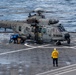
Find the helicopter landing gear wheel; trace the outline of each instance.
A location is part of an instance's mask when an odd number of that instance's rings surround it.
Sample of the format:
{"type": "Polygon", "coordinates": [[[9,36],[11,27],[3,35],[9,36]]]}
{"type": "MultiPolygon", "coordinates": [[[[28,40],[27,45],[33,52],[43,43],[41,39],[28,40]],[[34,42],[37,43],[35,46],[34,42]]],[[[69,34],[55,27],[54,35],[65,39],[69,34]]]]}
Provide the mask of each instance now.
{"type": "Polygon", "coordinates": [[[70,39],[71,38],[67,39],[67,44],[70,44],[70,39]]]}
{"type": "Polygon", "coordinates": [[[61,45],[61,42],[58,40],[56,43],[56,45],[61,45]]]}

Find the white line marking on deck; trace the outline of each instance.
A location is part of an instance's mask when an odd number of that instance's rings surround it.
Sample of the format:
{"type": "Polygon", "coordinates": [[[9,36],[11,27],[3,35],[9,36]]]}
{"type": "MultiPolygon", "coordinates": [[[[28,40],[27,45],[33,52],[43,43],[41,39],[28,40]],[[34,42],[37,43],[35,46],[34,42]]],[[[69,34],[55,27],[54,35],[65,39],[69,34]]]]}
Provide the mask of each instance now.
{"type": "Polygon", "coordinates": [[[28,50],[36,48],[37,47],[35,47],[31,48],[23,49],[12,51],[1,53],[0,54],[1,55],[9,54],[18,52],[28,50]]]}
{"type": "Polygon", "coordinates": [[[40,47],[49,46],[51,44],[42,45],[38,46],[34,46],[26,44],[25,43],[26,46],[31,47],[40,47]]]}
{"type": "Polygon", "coordinates": [[[68,65],[72,64],[71,63],[67,61],[66,64],[68,65]]]}
{"type": "MultiPolygon", "coordinates": [[[[54,47],[56,46],[52,47],[43,47],[45,46],[49,46],[51,44],[48,44],[44,45],[37,46],[25,45],[32,48],[23,49],[12,51],[1,53],[0,54],[1,55],[9,54],[14,53],[16,53],[22,51],[30,50],[36,48],[56,48],[54,47]]],[[[64,46],[62,47],[56,47],[57,48],[71,48],[75,49],[76,49],[76,48],[75,48],[76,46],[75,47],[73,47],[64,46]]]]}
{"type": "MultiPolygon", "coordinates": [[[[39,48],[56,48],[54,47],[59,48],[71,48],[76,49],[76,46],[60,46],[62,47],[58,46],[46,47],[43,46],[47,46],[51,44],[48,44],[46,45],[43,45],[39,48]]],[[[26,44],[26,46],[31,47],[40,47],[38,46],[33,46],[26,44]]]]}
{"type": "MultiPolygon", "coordinates": [[[[30,50],[36,48],[43,47],[44,46],[48,46],[49,44],[45,45],[43,45],[30,48],[17,50],[13,51],[12,51],[1,53],[0,54],[1,55],[9,54],[18,52],[23,51],[30,50]]],[[[28,44],[27,46],[29,46],[28,44]]]]}
{"type": "Polygon", "coordinates": [[[75,71],[76,71],[76,69],[71,70],[60,73],[56,74],[53,75],[60,75],[68,73],[75,71]]]}
{"type": "Polygon", "coordinates": [[[63,69],[68,68],[74,66],[76,66],[76,64],[72,64],[74,65],[71,65],[63,67],[57,69],[51,70],[41,73],[35,74],[37,75],[41,75],[46,74],[52,72],[63,69]]]}

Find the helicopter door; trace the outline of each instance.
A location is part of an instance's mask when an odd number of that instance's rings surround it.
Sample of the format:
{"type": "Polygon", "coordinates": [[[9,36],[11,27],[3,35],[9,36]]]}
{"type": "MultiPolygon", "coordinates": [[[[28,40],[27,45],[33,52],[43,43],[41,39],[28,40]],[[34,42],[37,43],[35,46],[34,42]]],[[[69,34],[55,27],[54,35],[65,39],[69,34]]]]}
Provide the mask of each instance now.
{"type": "Polygon", "coordinates": [[[51,34],[50,33],[51,29],[49,28],[43,28],[42,30],[43,36],[44,37],[42,37],[44,42],[50,42],[51,40],[51,34]]]}
{"type": "Polygon", "coordinates": [[[25,27],[24,30],[24,34],[28,37],[30,32],[30,28],[29,27],[25,27]]]}

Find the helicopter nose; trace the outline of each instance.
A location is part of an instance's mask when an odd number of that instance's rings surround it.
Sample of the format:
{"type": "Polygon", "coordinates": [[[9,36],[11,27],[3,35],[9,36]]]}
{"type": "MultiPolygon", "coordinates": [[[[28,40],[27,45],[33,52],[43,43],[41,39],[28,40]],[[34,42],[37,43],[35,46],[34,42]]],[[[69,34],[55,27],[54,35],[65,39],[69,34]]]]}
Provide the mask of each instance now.
{"type": "Polygon", "coordinates": [[[65,37],[66,40],[70,38],[70,34],[68,32],[67,34],[66,32],[65,37]]]}

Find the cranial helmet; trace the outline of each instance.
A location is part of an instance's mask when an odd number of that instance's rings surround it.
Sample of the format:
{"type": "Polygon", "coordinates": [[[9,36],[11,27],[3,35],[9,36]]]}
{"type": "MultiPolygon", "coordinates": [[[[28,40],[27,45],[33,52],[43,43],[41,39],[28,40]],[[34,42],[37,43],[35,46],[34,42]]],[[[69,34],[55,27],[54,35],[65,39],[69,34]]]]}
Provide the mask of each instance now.
{"type": "Polygon", "coordinates": [[[57,50],[55,47],[54,50],[57,50]]]}

